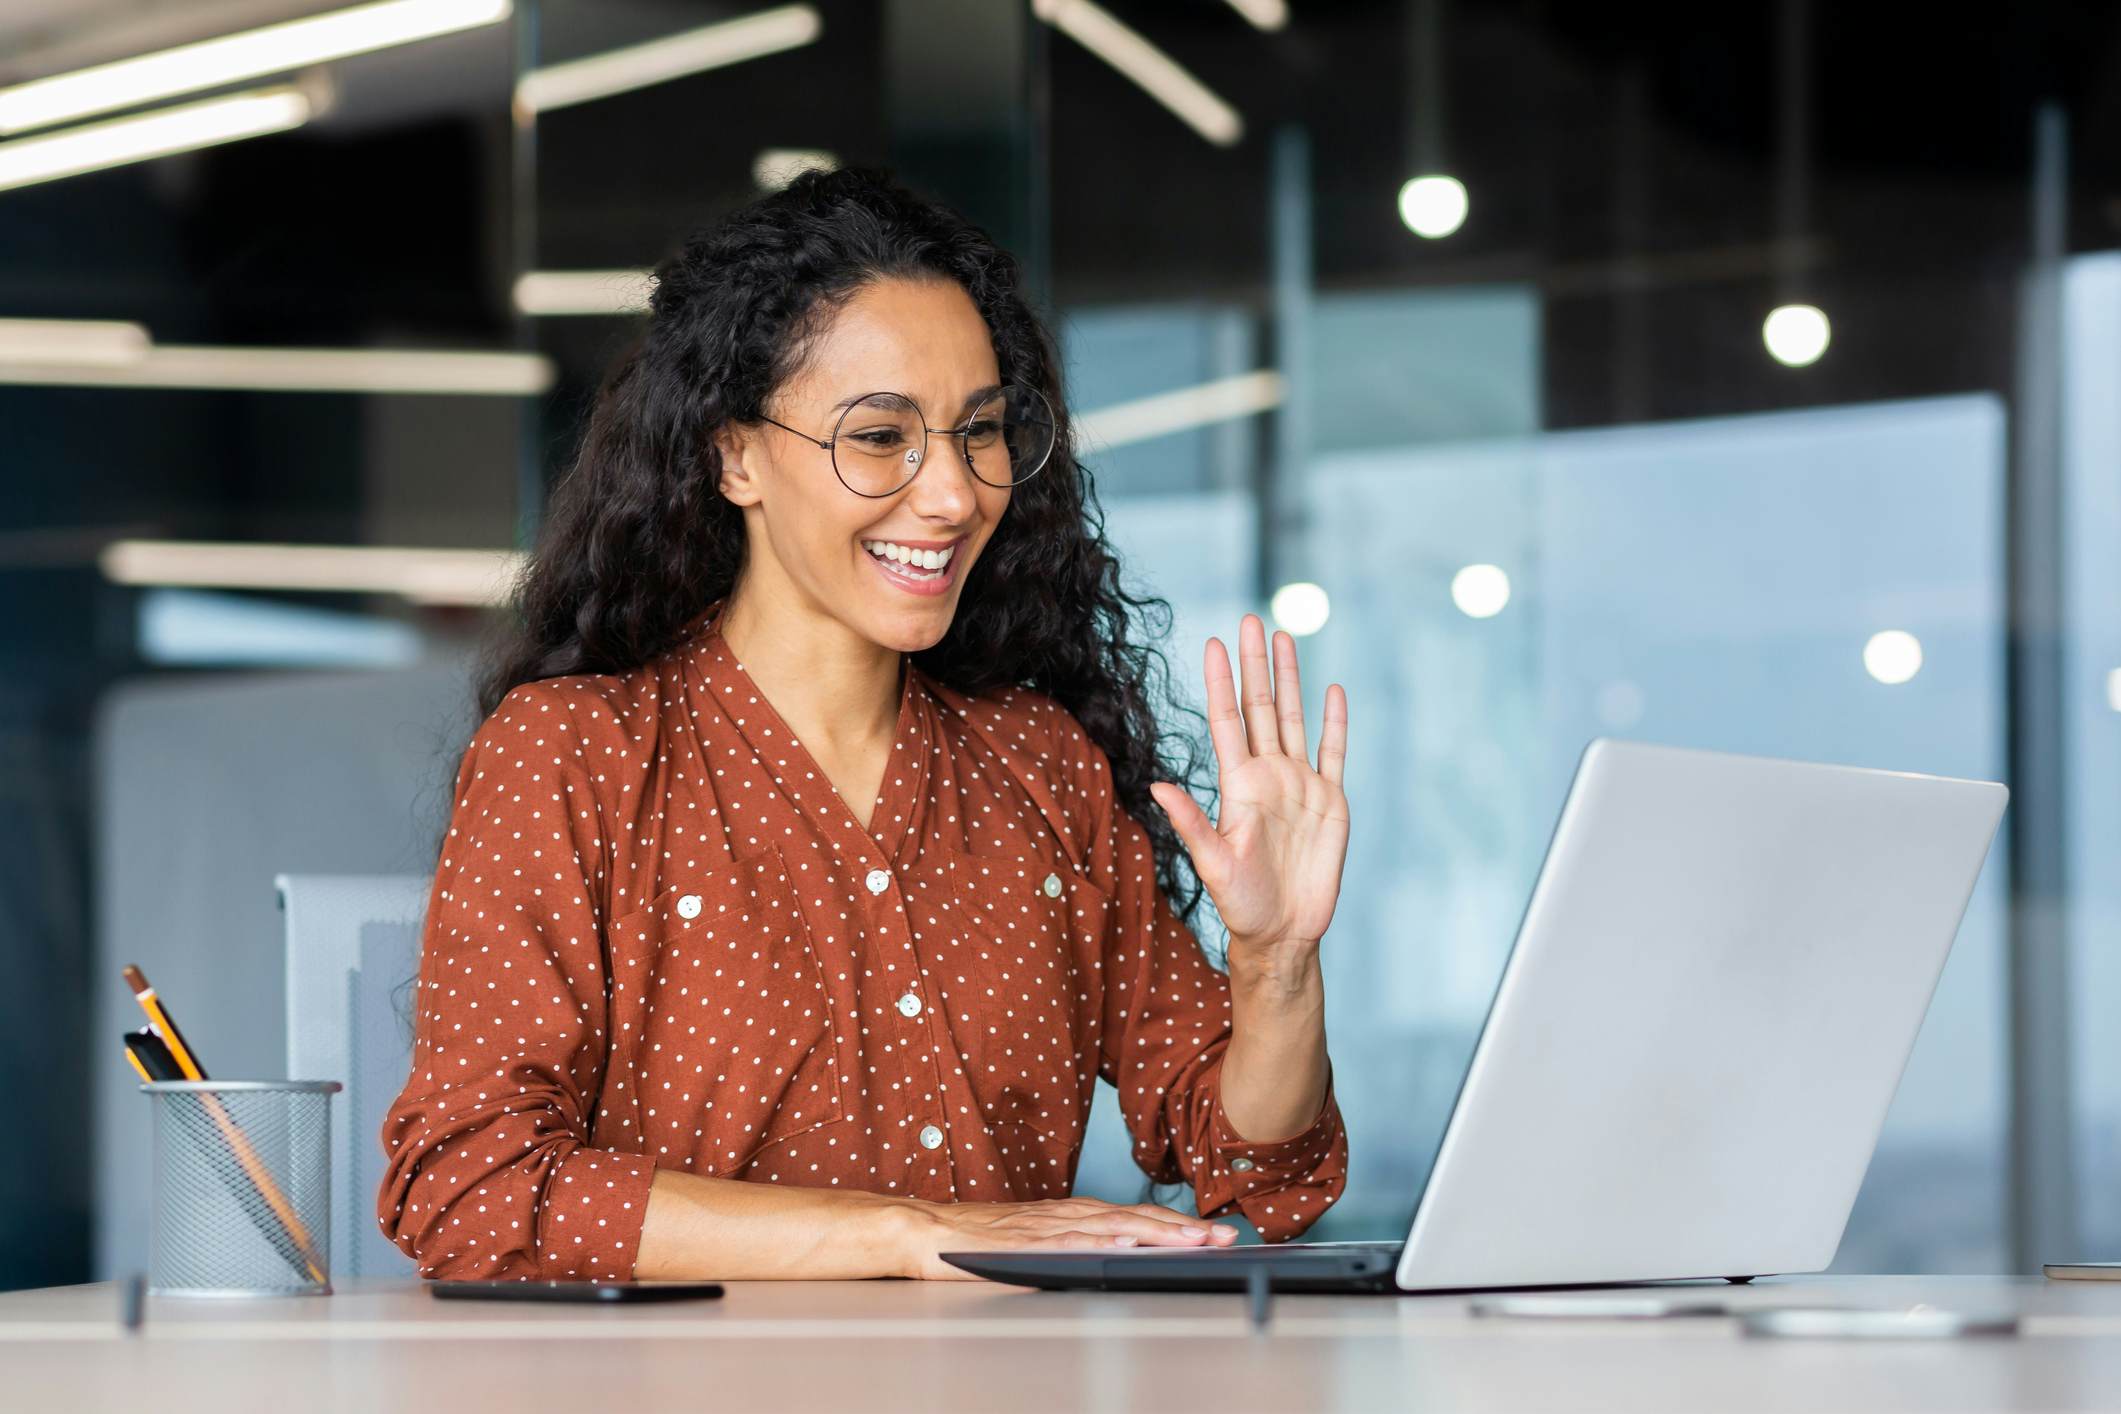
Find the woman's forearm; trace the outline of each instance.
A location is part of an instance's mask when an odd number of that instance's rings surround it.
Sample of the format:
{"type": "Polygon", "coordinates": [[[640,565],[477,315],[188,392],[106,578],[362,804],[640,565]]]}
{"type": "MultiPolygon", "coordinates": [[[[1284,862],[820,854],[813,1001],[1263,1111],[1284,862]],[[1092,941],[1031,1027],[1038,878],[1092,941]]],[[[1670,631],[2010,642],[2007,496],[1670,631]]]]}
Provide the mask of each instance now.
{"type": "Polygon", "coordinates": [[[801,1188],[658,1170],[654,1176],[642,1227],[634,1275],[643,1280],[714,1278],[739,1279],[850,1278],[913,1275],[906,1238],[918,1218],[907,1200],[860,1191],[801,1188]]]}
{"type": "Polygon", "coordinates": [[[967,1279],[969,1274],[940,1260],[941,1251],[1037,1247],[1080,1248],[1227,1245],[1238,1238],[1234,1227],[1148,1204],[1114,1204],[1091,1198],[1014,1201],[932,1202],[852,1190],[799,1188],[657,1170],[653,1178],[633,1274],[640,1279],[849,1279],[892,1276],[967,1279]]]}
{"type": "Polygon", "coordinates": [[[1221,1096],[1224,1112],[1241,1138],[1263,1143],[1294,1137],[1314,1123],[1324,1105],[1328,1076],[1323,987],[1315,949],[1284,967],[1270,949],[1231,948],[1232,1034],[1222,1062],[1221,1096]]]}

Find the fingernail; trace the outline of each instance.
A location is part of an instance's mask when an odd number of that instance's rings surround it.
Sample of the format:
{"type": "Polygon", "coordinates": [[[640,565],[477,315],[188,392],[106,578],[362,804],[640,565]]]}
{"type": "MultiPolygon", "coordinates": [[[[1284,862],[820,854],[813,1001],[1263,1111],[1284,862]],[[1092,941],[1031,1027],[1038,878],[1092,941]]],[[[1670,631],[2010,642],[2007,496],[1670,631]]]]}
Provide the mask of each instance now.
{"type": "Polygon", "coordinates": [[[1231,1237],[1236,1235],[1236,1228],[1225,1224],[1216,1223],[1213,1228],[1215,1235],[1222,1237],[1231,1237]]]}
{"type": "Polygon", "coordinates": [[[1129,1234],[1121,1234],[1114,1237],[1115,1246],[1131,1246],[1136,1245],[1138,1240],[1136,1236],[1129,1234]]]}
{"type": "Polygon", "coordinates": [[[1182,1231],[1185,1235],[1192,1236],[1198,1236],[1205,1235],[1206,1229],[1196,1226],[1186,1225],[1182,1225],[1182,1231]]]}

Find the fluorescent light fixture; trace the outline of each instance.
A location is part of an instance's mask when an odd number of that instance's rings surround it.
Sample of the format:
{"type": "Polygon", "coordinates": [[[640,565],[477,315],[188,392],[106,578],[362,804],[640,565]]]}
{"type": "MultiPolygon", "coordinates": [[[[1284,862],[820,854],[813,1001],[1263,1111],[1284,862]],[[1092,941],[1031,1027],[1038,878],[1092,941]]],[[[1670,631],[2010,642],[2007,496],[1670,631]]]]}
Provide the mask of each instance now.
{"type": "Polygon", "coordinates": [[[1879,682],[1890,686],[1908,682],[1919,672],[1923,662],[1923,652],[1919,641],[1913,634],[1900,630],[1886,630],[1875,634],[1866,642],[1862,657],[1867,673],[1879,682]]]}
{"type": "Polygon", "coordinates": [[[487,607],[506,602],[526,557],[517,551],[155,540],[114,540],[98,555],[99,567],[110,582],[128,585],[393,594],[419,604],[487,607]]]}
{"type": "Polygon", "coordinates": [[[1329,597],[1323,587],[1311,582],[1295,582],[1281,586],[1270,599],[1270,614],[1277,625],[1295,637],[1309,636],[1320,630],[1330,617],[1329,597]]]}
{"type": "Polygon", "coordinates": [[[1033,0],[1034,16],[1061,30],[1128,78],[1213,144],[1233,146],[1243,136],[1243,121],[1238,112],[1148,40],[1090,0],[1033,0]]]}
{"type": "Polygon", "coordinates": [[[1416,176],[1402,186],[1398,199],[1398,210],[1404,224],[1415,233],[1429,239],[1441,239],[1453,234],[1461,227],[1469,212],[1469,197],[1464,184],[1455,177],[1439,174],[1416,176]]]}
{"type": "Polygon", "coordinates": [[[1468,617],[1479,619],[1493,618],[1508,604],[1511,593],[1510,582],[1506,571],[1492,564],[1473,564],[1464,567],[1455,574],[1450,585],[1450,593],[1454,603],[1468,617]]]}
{"type": "Polygon", "coordinates": [[[1285,0],[1227,0],[1228,4],[1257,29],[1268,32],[1280,31],[1288,24],[1289,11],[1285,0]]]}
{"type": "Polygon", "coordinates": [[[136,357],[121,363],[66,362],[50,358],[12,359],[0,356],[0,385],[131,387],[268,391],[526,396],[546,392],[556,379],[553,363],[542,355],[526,353],[368,349],[195,346],[151,344],[136,357]]]}
{"type": "Polygon", "coordinates": [[[2121,668],[2114,668],[2107,673],[2105,682],[2107,703],[2111,710],[2121,714],[2121,668]]]}
{"type": "Polygon", "coordinates": [[[654,283],[652,271],[636,269],[605,269],[601,270],[531,271],[518,278],[513,289],[514,306],[523,314],[535,316],[632,315],[648,312],[654,283]]]}
{"type": "Polygon", "coordinates": [[[240,82],[496,22],[509,16],[512,0],[383,0],[180,46],[168,50],[0,88],[0,134],[12,134],[240,82]]]}
{"type": "Polygon", "coordinates": [[[835,154],[821,149],[770,148],[762,150],[754,159],[752,169],[754,184],[763,191],[776,191],[786,187],[804,171],[814,168],[833,171],[840,165],[835,154]]]}
{"type": "Polygon", "coordinates": [[[1824,312],[1813,305],[1784,305],[1773,310],[1765,319],[1762,330],[1764,344],[1772,357],[1786,366],[1801,367],[1816,362],[1828,348],[1831,336],[1830,322],[1824,312]]]}
{"type": "Polygon", "coordinates": [[[546,112],[612,96],[812,43],[823,32],[819,10],[808,4],[792,4],[697,28],[656,40],[529,71],[521,76],[516,89],[516,102],[528,112],[546,112]]]}
{"type": "Polygon", "coordinates": [[[1281,403],[1285,393],[1283,376],[1269,369],[1112,405],[1076,416],[1075,423],[1079,436],[1109,449],[1270,410],[1281,403]]]}
{"type": "Polygon", "coordinates": [[[313,110],[309,96],[293,85],[218,98],[65,130],[54,134],[0,143],[0,191],[296,128],[308,120],[313,110]]]}
{"type": "Polygon", "coordinates": [[[147,329],[140,324],[122,321],[0,318],[0,363],[20,361],[111,366],[136,362],[147,350],[151,340],[147,329]]]}

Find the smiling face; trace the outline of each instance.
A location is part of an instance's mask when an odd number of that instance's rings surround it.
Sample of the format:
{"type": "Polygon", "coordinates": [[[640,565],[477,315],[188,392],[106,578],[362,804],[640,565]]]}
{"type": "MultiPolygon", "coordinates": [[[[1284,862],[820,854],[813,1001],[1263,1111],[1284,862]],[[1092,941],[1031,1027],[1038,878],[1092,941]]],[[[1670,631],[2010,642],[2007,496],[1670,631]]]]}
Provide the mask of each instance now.
{"type": "MultiPolygon", "coordinates": [[[[896,493],[874,498],[855,494],[835,474],[831,451],[770,423],[724,428],[720,491],[744,510],[748,550],[738,592],[777,603],[781,609],[829,615],[860,635],[893,651],[912,652],[932,646],[948,632],[963,581],[1007,510],[1012,491],[975,478],[960,452],[960,441],[942,430],[961,426],[981,397],[1001,381],[990,333],[975,304],[957,283],[947,281],[884,280],[869,284],[849,299],[815,341],[805,367],[766,400],[765,414],[824,441],[832,438],[842,403],[881,390],[911,399],[931,429],[926,455],[912,481],[896,493]]],[[[859,453],[852,443],[841,445],[845,466],[854,456],[874,456],[880,429],[855,426],[859,410],[839,429],[843,438],[868,435],[873,450],[859,453]]]]}

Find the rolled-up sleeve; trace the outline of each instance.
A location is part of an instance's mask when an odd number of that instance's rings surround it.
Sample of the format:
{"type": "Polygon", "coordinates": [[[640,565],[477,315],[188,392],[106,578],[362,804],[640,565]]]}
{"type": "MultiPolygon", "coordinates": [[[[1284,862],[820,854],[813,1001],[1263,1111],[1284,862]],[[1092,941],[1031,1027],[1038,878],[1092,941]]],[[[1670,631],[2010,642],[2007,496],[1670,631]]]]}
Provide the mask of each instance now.
{"type": "Polygon", "coordinates": [[[518,686],[479,728],[458,766],[451,819],[424,917],[412,1070],[381,1131],[388,1163],[376,1203],[381,1228],[430,1278],[629,1278],[632,1273],[654,1165],[645,1155],[592,1147],[591,1134],[606,1052],[608,970],[598,898],[608,864],[606,832],[592,777],[581,705],[557,681],[518,686]]]}
{"type": "Polygon", "coordinates": [[[1079,791],[1090,822],[1086,868],[1112,897],[1102,969],[1105,985],[1100,1074],[1117,1088],[1137,1163],[1155,1182],[1190,1182],[1202,1217],[1239,1212],[1270,1242],[1301,1235],[1341,1194],[1346,1186],[1347,1140],[1329,1072],[1322,1108],[1306,1130],[1267,1142],[1247,1141],[1232,1127],[1221,1103],[1222,1062],[1233,1031],[1229,978],[1209,963],[1196,938],[1157,886],[1151,842],[1141,824],[1114,804],[1109,761],[1076,725],[1064,718],[1062,755],[1074,758],[1079,791]]]}

